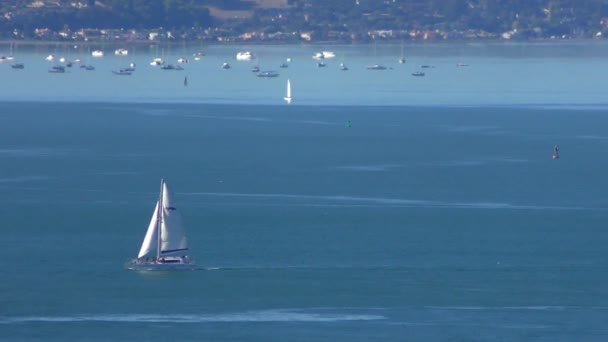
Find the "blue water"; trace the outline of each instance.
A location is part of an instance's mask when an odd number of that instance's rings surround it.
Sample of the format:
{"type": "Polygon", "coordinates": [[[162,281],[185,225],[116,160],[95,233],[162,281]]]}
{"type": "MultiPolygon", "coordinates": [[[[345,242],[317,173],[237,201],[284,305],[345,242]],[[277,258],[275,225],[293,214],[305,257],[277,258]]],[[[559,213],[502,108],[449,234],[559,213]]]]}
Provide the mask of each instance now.
{"type": "MultiPolygon", "coordinates": [[[[601,73],[589,73],[590,83],[573,84],[580,74],[558,83],[531,77],[529,82],[516,83],[504,70],[495,73],[513,83],[495,85],[495,89],[539,87],[539,93],[517,90],[517,101],[475,84],[482,73],[475,67],[431,70],[435,78],[416,79],[397,69],[373,76],[362,68],[348,71],[353,79],[369,81],[369,88],[356,90],[347,80],[310,73],[296,63],[289,69],[302,84],[324,81],[344,85],[351,93],[321,87],[307,89],[290,107],[281,103],[285,76],[272,81],[252,78],[246,64],[228,71],[242,78],[243,82],[207,74],[208,95],[192,82],[185,91],[180,81],[160,92],[168,77],[147,65],[131,78],[117,78],[99,68],[90,75],[79,69],[64,75],[46,74],[45,53],[32,51],[23,57],[40,63],[39,72],[2,69],[1,73],[16,83],[0,95],[0,180],[3,233],[0,248],[4,263],[0,270],[0,339],[27,341],[106,340],[321,341],[605,341],[608,336],[608,293],[606,289],[608,200],[605,182],[608,110],[593,89],[601,73]],[[124,270],[123,263],[137,254],[156,200],[161,176],[168,180],[183,215],[192,253],[201,271],[174,273],[139,273],[124,270]],[[461,101],[444,101],[457,71],[477,75],[463,78],[461,101]],[[405,83],[426,82],[418,97],[407,93],[398,98],[389,92],[401,83],[400,72],[405,83]],[[228,90],[241,88],[246,95],[232,103],[228,90]],[[553,96],[554,85],[572,90],[569,96],[553,96]],[[561,159],[551,160],[553,145],[560,144],[561,159]],[[38,89],[26,97],[25,86],[38,89]],[[482,94],[491,94],[501,101],[490,101],[482,94]],[[45,88],[36,82],[62,85],[45,88]],[[96,81],[81,83],[79,76],[96,81]]],[[[605,68],[605,61],[592,58],[606,49],[603,45],[531,46],[533,60],[522,57],[521,46],[467,47],[497,52],[475,59],[489,68],[495,58],[508,61],[526,71],[567,62],[577,68],[605,68]],[[551,55],[553,49],[583,51],[589,59],[570,54],[551,55]]],[[[463,59],[465,52],[452,53],[453,46],[428,46],[428,64],[440,65],[438,59],[463,59]]],[[[285,47],[263,47],[279,56],[285,47]]],[[[354,56],[364,66],[369,55],[354,56]]]]}

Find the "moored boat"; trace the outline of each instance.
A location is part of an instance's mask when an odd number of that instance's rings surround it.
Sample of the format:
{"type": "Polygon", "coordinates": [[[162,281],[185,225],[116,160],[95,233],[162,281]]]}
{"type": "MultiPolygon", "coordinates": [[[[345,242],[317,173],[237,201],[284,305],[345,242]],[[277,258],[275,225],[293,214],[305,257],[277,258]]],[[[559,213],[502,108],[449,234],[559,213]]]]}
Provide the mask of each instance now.
{"type": "Polygon", "coordinates": [[[255,56],[252,52],[248,51],[241,51],[236,54],[236,59],[241,61],[245,61],[252,60],[255,56]]]}

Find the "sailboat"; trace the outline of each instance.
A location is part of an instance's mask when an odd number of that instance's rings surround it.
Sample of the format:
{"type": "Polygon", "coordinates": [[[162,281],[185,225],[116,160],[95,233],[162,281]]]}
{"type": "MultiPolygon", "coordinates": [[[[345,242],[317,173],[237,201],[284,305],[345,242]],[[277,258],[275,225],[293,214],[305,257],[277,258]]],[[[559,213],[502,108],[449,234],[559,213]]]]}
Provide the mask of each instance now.
{"type": "Polygon", "coordinates": [[[400,65],[401,64],[404,64],[405,62],[404,52],[404,48],[403,41],[401,43],[401,55],[398,61],[400,65]]]}
{"type": "Polygon", "coordinates": [[[291,84],[289,78],[287,81],[286,96],[285,95],[284,99],[288,104],[290,104],[292,100],[291,89],[291,84]]]}
{"type": "MultiPolygon", "coordinates": [[[[379,64],[372,64],[374,65],[369,65],[365,68],[368,70],[385,70],[388,68],[383,65],[379,64]]],[[[374,41],[374,58],[377,59],[376,45],[376,41],[374,41]]]]}
{"type": "Polygon", "coordinates": [[[178,210],[174,205],[171,193],[164,179],[161,179],[161,185],[160,194],[153,213],[146,233],[137,257],[129,262],[126,267],[132,270],[194,270],[194,261],[187,255],[188,247],[184,229],[181,220],[181,216],[178,210]]]}

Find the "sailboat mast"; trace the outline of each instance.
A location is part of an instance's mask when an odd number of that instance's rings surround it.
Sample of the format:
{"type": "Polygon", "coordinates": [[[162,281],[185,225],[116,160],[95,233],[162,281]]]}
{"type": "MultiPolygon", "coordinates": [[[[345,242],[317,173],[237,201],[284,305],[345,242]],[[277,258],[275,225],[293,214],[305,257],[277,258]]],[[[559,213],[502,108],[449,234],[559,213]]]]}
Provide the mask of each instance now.
{"type": "Polygon", "coordinates": [[[161,249],[161,230],[162,232],[161,226],[163,218],[162,216],[163,210],[163,197],[164,179],[161,179],[161,186],[159,198],[158,204],[159,203],[157,211],[157,228],[156,226],[157,232],[157,261],[160,257],[161,249]]]}

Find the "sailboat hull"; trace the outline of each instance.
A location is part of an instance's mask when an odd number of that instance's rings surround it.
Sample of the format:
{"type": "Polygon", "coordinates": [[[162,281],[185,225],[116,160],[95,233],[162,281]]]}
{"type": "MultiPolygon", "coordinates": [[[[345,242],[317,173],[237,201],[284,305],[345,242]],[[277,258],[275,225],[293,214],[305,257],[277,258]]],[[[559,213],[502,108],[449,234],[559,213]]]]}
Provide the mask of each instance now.
{"type": "Polygon", "coordinates": [[[154,259],[152,260],[146,260],[142,258],[137,259],[137,258],[130,261],[124,267],[129,270],[142,271],[160,271],[189,270],[197,270],[196,265],[193,260],[187,257],[183,258],[179,257],[166,257],[159,260],[154,259]]]}

